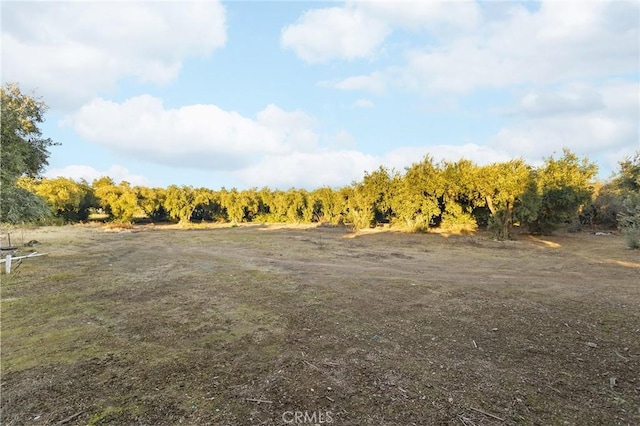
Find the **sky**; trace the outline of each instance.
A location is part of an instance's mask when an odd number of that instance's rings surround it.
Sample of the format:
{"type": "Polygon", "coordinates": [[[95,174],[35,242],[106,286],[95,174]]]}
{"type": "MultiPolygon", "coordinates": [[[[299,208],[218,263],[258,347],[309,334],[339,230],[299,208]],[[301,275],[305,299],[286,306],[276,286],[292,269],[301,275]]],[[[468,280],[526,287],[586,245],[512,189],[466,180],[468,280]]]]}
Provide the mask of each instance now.
{"type": "Polygon", "coordinates": [[[53,147],[44,176],[92,180],[105,175],[137,185],[165,187],[172,184],[212,188],[312,188],[346,186],[382,166],[399,172],[430,154],[436,161],[467,158],[481,165],[520,157],[535,166],[551,155],[560,156],[564,147],[599,164],[601,179],[608,179],[622,159],[640,150],[640,2],[636,0],[532,1],[336,1],[332,2],[264,1],[71,1],[1,1],[1,82],[18,82],[23,92],[41,97],[49,107],[41,131],[61,145],[53,147]]]}

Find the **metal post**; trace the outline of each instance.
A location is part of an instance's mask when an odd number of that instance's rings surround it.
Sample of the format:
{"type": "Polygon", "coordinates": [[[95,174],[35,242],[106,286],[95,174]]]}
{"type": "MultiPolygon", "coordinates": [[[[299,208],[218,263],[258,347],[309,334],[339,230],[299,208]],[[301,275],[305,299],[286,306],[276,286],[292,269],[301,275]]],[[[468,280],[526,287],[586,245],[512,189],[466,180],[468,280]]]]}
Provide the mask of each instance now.
{"type": "Polygon", "coordinates": [[[10,274],[11,270],[12,257],[11,254],[7,254],[5,258],[5,270],[6,274],[10,274]]]}

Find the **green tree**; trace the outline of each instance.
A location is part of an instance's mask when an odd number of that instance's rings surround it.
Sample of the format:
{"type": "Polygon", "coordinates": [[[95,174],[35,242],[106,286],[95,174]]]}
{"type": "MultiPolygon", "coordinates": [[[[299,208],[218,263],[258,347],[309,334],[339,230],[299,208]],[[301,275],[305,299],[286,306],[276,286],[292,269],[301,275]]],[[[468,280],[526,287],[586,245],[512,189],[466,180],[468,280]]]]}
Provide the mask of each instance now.
{"type": "Polygon", "coordinates": [[[612,183],[616,189],[623,193],[630,193],[628,192],[636,193],[640,192],[640,150],[637,151],[633,157],[628,157],[619,163],[620,169],[612,183]]]}
{"type": "Polygon", "coordinates": [[[227,216],[228,220],[234,223],[238,223],[243,222],[245,215],[245,205],[244,200],[240,192],[235,188],[233,188],[229,191],[225,190],[221,191],[221,205],[226,211],[227,216]]]}
{"type": "Polygon", "coordinates": [[[502,240],[511,238],[514,219],[514,211],[517,204],[522,198],[530,184],[533,170],[521,158],[507,162],[496,163],[481,167],[477,173],[478,194],[483,197],[487,207],[491,213],[490,228],[498,239],[502,240]]]}
{"type": "Polygon", "coordinates": [[[556,160],[552,156],[546,159],[544,164],[536,172],[537,193],[539,197],[539,209],[535,218],[532,214],[527,224],[532,232],[550,232],[560,224],[578,220],[578,216],[584,207],[591,202],[594,191],[594,178],[597,174],[597,166],[586,158],[580,159],[568,149],[563,149],[563,156],[556,160]]]}
{"type": "Polygon", "coordinates": [[[327,222],[336,225],[340,224],[344,221],[345,207],[344,198],[340,196],[340,194],[329,187],[323,187],[312,191],[311,198],[315,201],[317,221],[322,222],[327,222]]]}
{"type": "Polygon", "coordinates": [[[44,178],[38,180],[26,177],[21,177],[18,182],[18,185],[34,193],[44,199],[54,215],[61,218],[66,222],[86,221],[89,216],[90,209],[97,206],[97,201],[92,188],[84,181],[77,182],[71,179],[62,177],[51,179],[44,178]]]}
{"type": "Polygon", "coordinates": [[[142,213],[140,206],[138,204],[138,194],[136,190],[132,188],[129,182],[123,181],[118,185],[114,184],[112,178],[104,177],[93,182],[94,193],[100,205],[113,221],[120,223],[131,223],[136,215],[142,213]]]}
{"type": "Polygon", "coordinates": [[[637,151],[633,159],[627,158],[620,163],[620,170],[613,182],[614,186],[618,191],[620,202],[620,207],[617,216],[618,224],[622,230],[628,246],[635,249],[640,248],[640,151],[637,151]]]}
{"type": "Polygon", "coordinates": [[[0,120],[0,221],[12,223],[35,220],[49,212],[45,202],[32,193],[15,185],[21,176],[36,177],[48,163],[49,148],[55,144],[51,139],[43,137],[39,125],[43,122],[47,106],[42,100],[21,93],[19,85],[15,83],[8,83],[0,89],[0,103],[1,107],[0,120]]]}
{"type": "Polygon", "coordinates": [[[442,174],[446,184],[443,196],[443,203],[442,226],[447,227],[455,227],[462,226],[474,229],[477,225],[477,221],[474,212],[477,208],[486,206],[485,199],[480,195],[477,186],[479,167],[469,160],[462,159],[456,162],[445,162],[442,174]]]}
{"type": "Polygon", "coordinates": [[[203,216],[200,220],[205,219],[203,211],[208,215],[212,215],[212,205],[220,206],[218,196],[212,191],[205,188],[194,188],[190,186],[180,186],[172,185],[167,188],[165,196],[164,206],[167,212],[172,219],[178,220],[182,225],[190,222],[195,212],[200,209],[203,216]]]}
{"type": "Polygon", "coordinates": [[[435,225],[440,219],[442,211],[440,203],[445,191],[445,182],[440,168],[434,162],[432,157],[427,156],[420,162],[414,164],[408,168],[404,176],[394,178],[393,185],[393,195],[390,202],[395,220],[415,230],[424,230],[435,225]]]}
{"type": "Polygon", "coordinates": [[[392,215],[392,202],[394,187],[393,182],[396,174],[381,166],[372,173],[365,173],[362,183],[356,184],[355,188],[361,204],[359,207],[362,211],[373,212],[373,217],[372,224],[379,222],[390,222],[392,215]]]}
{"type": "Polygon", "coordinates": [[[137,186],[133,188],[136,191],[138,199],[138,205],[151,221],[163,221],[168,219],[168,215],[164,206],[166,195],[166,190],[163,188],[150,188],[143,186],[137,186]]]}

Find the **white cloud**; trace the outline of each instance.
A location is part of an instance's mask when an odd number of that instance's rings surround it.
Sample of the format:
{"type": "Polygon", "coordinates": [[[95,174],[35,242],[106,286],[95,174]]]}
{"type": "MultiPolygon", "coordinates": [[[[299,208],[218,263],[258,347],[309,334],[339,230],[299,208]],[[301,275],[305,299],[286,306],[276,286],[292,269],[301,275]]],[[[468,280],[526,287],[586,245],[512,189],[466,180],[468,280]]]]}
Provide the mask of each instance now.
{"type": "Polygon", "coordinates": [[[461,146],[445,145],[397,148],[381,155],[370,155],[356,150],[334,149],[303,153],[295,152],[284,155],[268,155],[254,165],[235,171],[234,175],[249,187],[267,185],[273,188],[284,189],[294,187],[312,189],[324,186],[338,187],[348,185],[363,178],[365,172],[371,172],[382,166],[402,173],[408,167],[414,163],[419,162],[428,154],[432,156],[436,162],[444,160],[456,161],[464,157],[481,165],[501,161],[508,161],[511,157],[503,151],[472,144],[466,144],[461,146]]]}
{"type": "MultiPolygon", "coordinates": [[[[482,4],[477,2],[393,2],[366,1],[349,3],[341,8],[332,8],[363,16],[394,29],[424,30],[436,36],[421,38],[422,46],[415,43],[393,46],[404,50],[404,61],[366,75],[349,77],[337,82],[322,82],[327,86],[348,90],[381,91],[381,88],[392,86],[429,94],[465,94],[480,88],[507,88],[523,84],[548,85],[597,78],[608,75],[637,73],[640,60],[640,6],[637,2],[615,1],[569,2],[546,0],[536,10],[519,3],[482,4]]],[[[333,29],[331,20],[316,20],[312,26],[304,22],[296,24],[315,34],[333,29]]],[[[332,58],[345,57],[335,40],[325,37],[323,48],[333,53],[332,58]]],[[[361,31],[364,37],[367,31],[354,25],[351,31],[361,31]]],[[[377,38],[376,46],[381,48],[384,38],[377,38]]],[[[306,12],[312,14],[322,9],[306,12]]]]}
{"type": "Polygon", "coordinates": [[[637,72],[640,58],[640,27],[638,23],[638,4],[634,2],[568,2],[544,1],[538,11],[530,11],[520,5],[510,6],[512,11],[496,21],[488,20],[484,25],[485,30],[466,33],[443,44],[414,50],[408,53],[406,66],[401,74],[402,84],[412,89],[434,92],[466,93],[478,88],[488,87],[501,88],[525,83],[542,84],[562,83],[570,80],[594,78],[607,75],[637,72]]]}
{"type": "Polygon", "coordinates": [[[385,76],[381,73],[375,72],[370,75],[365,75],[349,77],[342,80],[332,81],[323,81],[318,84],[324,87],[331,87],[343,90],[360,90],[370,92],[375,94],[379,94],[385,91],[385,76]]]}
{"type": "Polygon", "coordinates": [[[366,14],[354,7],[330,7],[332,8],[316,9],[305,12],[297,22],[284,28],[281,35],[281,45],[285,48],[293,49],[298,57],[310,63],[326,62],[335,59],[354,59],[371,57],[390,31],[389,27],[385,23],[366,14]]]}
{"type": "Polygon", "coordinates": [[[254,165],[237,171],[233,174],[249,186],[260,186],[267,185],[273,188],[285,189],[290,187],[305,188],[311,189],[326,186],[334,187],[347,185],[354,181],[362,178],[364,170],[371,170],[377,168],[375,157],[353,150],[337,150],[309,153],[294,152],[288,155],[275,156],[269,155],[254,165]]]}
{"type": "Polygon", "coordinates": [[[284,28],[281,35],[281,46],[294,50],[297,56],[307,62],[320,63],[336,59],[371,58],[383,42],[391,33],[394,27],[413,31],[424,30],[430,33],[443,35],[461,30],[469,30],[475,28],[480,21],[481,13],[479,6],[475,2],[425,1],[421,2],[409,1],[346,1],[342,6],[307,10],[296,22],[284,28]]]}
{"type": "Polygon", "coordinates": [[[446,33],[452,30],[471,30],[477,26],[481,18],[481,9],[474,1],[391,1],[368,0],[370,1],[359,1],[351,3],[364,12],[396,27],[409,29],[414,31],[423,30],[433,33],[446,33]]]}
{"type": "Polygon", "coordinates": [[[113,90],[120,79],[133,77],[140,81],[163,84],[175,79],[186,57],[207,55],[226,44],[225,9],[218,1],[196,2],[128,2],[16,2],[2,3],[2,76],[4,81],[18,81],[24,86],[35,89],[54,107],[72,108],[88,100],[97,93],[113,90]]]}
{"type": "MultiPolygon", "coordinates": [[[[513,124],[503,127],[491,141],[492,146],[513,154],[520,153],[532,160],[537,160],[554,152],[560,152],[564,146],[579,154],[591,157],[608,152],[615,152],[618,160],[640,148],[640,128],[637,121],[640,116],[640,84],[627,82],[610,82],[597,89],[583,90],[560,90],[556,93],[529,91],[522,99],[520,103],[523,116],[513,124]]],[[[607,164],[609,168],[613,165],[607,164]]]]}
{"type": "Polygon", "coordinates": [[[359,99],[355,101],[354,106],[358,108],[374,108],[375,106],[374,102],[368,99],[359,99]]]}
{"type": "Polygon", "coordinates": [[[521,100],[520,105],[522,110],[526,115],[534,117],[557,115],[564,115],[579,114],[603,109],[605,106],[601,94],[594,89],[585,87],[572,90],[564,90],[562,89],[554,91],[548,90],[530,90],[521,100]]]}
{"type": "MultiPolygon", "coordinates": [[[[457,160],[462,157],[481,163],[503,160],[508,158],[502,151],[471,144],[461,146],[445,145],[397,148],[380,155],[372,155],[356,150],[354,137],[343,129],[322,138],[322,146],[315,131],[316,119],[301,111],[285,111],[274,105],[268,105],[253,118],[243,116],[235,112],[225,111],[214,105],[190,105],[175,109],[165,108],[160,99],[145,94],[120,103],[96,99],[65,120],[85,140],[99,144],[122,156],[132,156],[142,161],[176,167],[228,172],[248,186],[268,186],[280,188],[297,187],[342,186],[362,178],[365,171],[372,171],[382,165],[400,170],[423,158],[427,152],[437,159],[457,160]]],[[[70,166],[64,169],[52,170],[45,175],[52,176],[57,174],[90,180],[105,174],[121,180],[144,184],[144,178],[130,174],[127,169],[115,168],[102,172],[86,166],[70,166]]]]}
{"type": "Polygon", "coordinates": [[[510,160],[514,157],[506,152],[506,151],[472,143],[468,143],[463,145],[457,145],[443,144],[419,147],[405,147],[392,150],[381,157],[381,164],[399,171],[403,171],[407,167],[422,160],[427,154],[434,158],[434,162],[447,161],[457,161],[463,158],[474,162],[481,165],[510,160]]]}
{"type": "Polygon", "coordinates": [[[100,171],[88,165],[70,165],[65,167],[47,170],[44,174],[45,177],[50,178],[63,177],[70,178],[77,181],[83,179],[90,183],[94,180],[104,176],[109,176],[117,183],[123,181],[127,181],[133,185],[148,186],[153,186],[152,181],[141,175],[132,173],[125,167],[118,165],[112,165],[108,170],[100,171]]]}
{"type": "Polygon", "coordinates": [[[304,151],[314,148],[318,138],[313,129],[316,120],[301,111],[286,112],[274,105],[269,105],[257,115],[256,119],[245,117],[236,112],[223,110],[214,105],[192,105],[174,109],[165,109],[161,99],[147,95],[143,95],[118,103],[97,98],[66,119],[66,124],[71,125],[80,136],[89,141],[102,145],[119,154],[139,157],[155,163],[215,170],[232,170],[247,164],[259,155],[272,154],[284,154],[295,151],[304,151]]]}

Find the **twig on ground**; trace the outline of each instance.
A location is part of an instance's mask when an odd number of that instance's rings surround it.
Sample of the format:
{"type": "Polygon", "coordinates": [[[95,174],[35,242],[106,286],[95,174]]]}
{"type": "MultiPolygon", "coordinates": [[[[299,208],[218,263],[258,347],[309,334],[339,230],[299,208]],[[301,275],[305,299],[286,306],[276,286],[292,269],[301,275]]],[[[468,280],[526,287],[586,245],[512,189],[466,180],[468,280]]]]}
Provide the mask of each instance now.
{"type": "Polygon", "coordinates": [[[475,423],[470,419],[461,415],[458,416],[458,417],[461,422],[466,426],[475,426],[475,423]]]}
{"type": "Polygon", "coordinates": [[[625,361],[627,361],[630,359],[628,358],[623,356],[619,353],[616,350],[615,353],[617,356],[625,361]]]}
{"type": "Polygon", "coordinates": [[[477,412],[493,418],[503,422],[506,420],[497,416],[487,412],[480,409],[474,408],[475,407],[470,407],[470,409],[477,412]]]}
{"type": "Polygon", "coordinates": [[[258,399],[249,398],[245,398],[246,401],[248,402],[265,403],[272,404],[273,402],[274,401],[258,399]]]}
{"type": "Polygon", "coordinates": [[[332,402],[335,402],[335,400],[327,396],[325,396],[326,399],[332,402]]]}
{"type": "Polygon", "coordinates": [[[550,390],[551,389],[560,394],[561,392],[561,391],[549,385],[546,385],[546,388],[547,386],[550,390]]]}
{"type": "Polygon", "coordinates": [[[318,371],[322,372],[322,370],[320,368],[305,360],[303,360],[303,364],[304,363],[309,366],[318,371]]]}
{"type": "Polygon", "coordinates": [[[477,344],[476,344],[475,340],[472,340],[472,341],[474,348],[478,348],[477,344]]]}
{"type": "Polygon", "coordinates": [[[72,421],[84,413],[84,409],[83,411],[78,412],[64,419],[57,423],[57,426],[59,426],[63,425],[72,421]]]}

